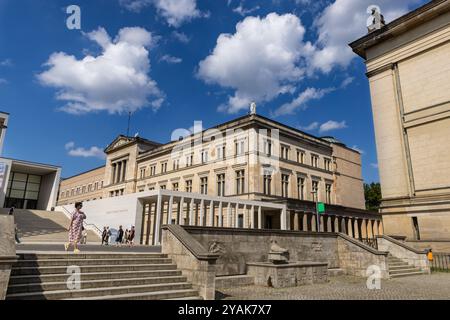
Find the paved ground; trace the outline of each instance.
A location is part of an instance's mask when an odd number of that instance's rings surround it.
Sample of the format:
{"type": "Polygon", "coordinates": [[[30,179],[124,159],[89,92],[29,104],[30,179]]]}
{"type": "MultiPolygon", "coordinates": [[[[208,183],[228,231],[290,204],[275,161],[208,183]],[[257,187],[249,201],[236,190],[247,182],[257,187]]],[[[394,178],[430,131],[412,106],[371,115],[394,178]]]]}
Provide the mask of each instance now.
{"type": "Polygon", "coordinates": [[[365,279],[347,276],[331,277],[328,284],[311,285],[293,288],[276,289],[254,286],[220,290],[217,299],[234,300],[332,300],[420,300],[443,299],[450,300],[450,273],[434,273],[430,275],[417,276],[387,280],[382,280],[381,286],[381,290],[367,290],[365,279]]]}

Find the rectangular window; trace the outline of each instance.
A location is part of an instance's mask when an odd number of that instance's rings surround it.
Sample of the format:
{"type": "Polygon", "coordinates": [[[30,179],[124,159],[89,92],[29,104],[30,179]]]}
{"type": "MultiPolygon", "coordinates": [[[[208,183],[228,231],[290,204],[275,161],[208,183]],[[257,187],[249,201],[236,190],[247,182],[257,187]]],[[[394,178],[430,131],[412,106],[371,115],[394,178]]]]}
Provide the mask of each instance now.
{"type": "Polygon", "coordinates": [[[240,171],[236,171],[236,194],[239,195],[245,193],[245,170],[238,170],[240,171]]]}
{"type": "Polygon", "coordinates": [[[173,183],[172,186],[172,190],[175,191],[179,191],[179,184],[177,183],[173,183]]]}
{"type": "Polygon", "coordinates": [[[272,142],[269,140],[265,140],[264,145],[264,152],[267,156],[271,156],[272,154],[272,142]]]}
{"type": "Polygon", "coordinates": [[[220,146],[216,148],[217,158],[218,159],[225,159],[225,146],[223,145],[224,146],[220,146]]]}
{"type": "Polygon", "coordinates": [[[324,169],[328,171],[331,171],[331,160],[326,158],[324,160],[324,169]]]}
{"type": "Polygon", "coordinates": [[[167,162],[165,162],[161,164],[161,173],[166,173],[167,171],[167,162]]]}
{"type": "Polygon", "coordinates": [[[312,182],[313,201],[318,201],[319,184],[319,182],[314,180],[312,182]]]}
{"type": "Polygon", "coordinates": [[[266,195],[271,195],[271,189],[272,177],[271,173],[267,172],[264,174],[263,181],[263,189],[264,187],[263,193],[266,195]]]}
{"type": "Polygon", "coordinates": [[[245,152],[245,140],[240,140],[242,141],[237,141],[235,144],[235,146],[236,156],[243,155],[245,152]]]}
{"type": "Polygon", "coordinates": [[[200,190],[201,192],[199,193],[206,195],[208,192],[208,177],[202,177],[200,180],[200,190]]]}
{"type": "Polygon", "coordinates": [[[193,154],[189,154],[191,155],[186,156],[186,167],[189,167],[193,165],[193,154]]]}
{"type": "Polygon", "coordinates": [[[311,155],[311,166],[317,168],[318,168],[319,164],[318,166],[319,162],[319,157],[316,155],[311,155]]]}
{"type": "Polygon", "coordinates": [[[304,164],[305,162],[305,152],[301,150],[297,150],[297,162],[301,164],[304,164]]]}
{"type": "Polygon", "coordinates": [[[167,186],[165,185],[161,185],[160,188],[162,190],[166,190],[167,188],[167,186]]]}
{"type": "Polygon", "coordinates": [[[208,152],[207,150],[203,150],[202,152],[201,150],[201,163],[204,164],[208,162],[208,152]]]}
{"type": "Polygon", "coordinates": [[[155,176],[156,174],[156,165],[152,165],[151,167],[150,165],[150,176],[155,176]]]}
{"type": "Polygon", "coordinates": [[[217,177],[217,195],[220,196],[225,196],[225,174],[218,174],[217,177]]]}
{"type": "Polygon", "coordinates": [[[298,196],[299,200],[305,200],[305,178],[301,177],[298,177],[297,181],[298,185],[298,196]]]}
{"type": "Polygon", "coordinates": [[[287,198],[289,194],[289,175],[285,174],[282,174],[282,197],[287,198]]]}
{"type": "Polygon", "coordinates": [[[287,146],[281,146],[281,159],[288,160],[289,160],[289,147],[287,146]]]}
{"type": "Polygon", "coordinates": [[[144,179],[145,178],[146,170],[145,168],[141,168],[140,171],[140,179],[144,179]]]}
{"type": "Polygon", "coordinates": [[[192,180],[187,180],[186,183],[186,187],[185,185],[186,191],[187,192],[192,192],[192,180]]]}
{"type": "Polygon", "coordinates": [[[332,185],[330,184],[326,184],[326,202],[327,204],[331,204],[331,195],[332,185]]]}
{"type": "Polygon", "coordinates": [[[179,165],[180,161],[179,159],[175,159],[173,162],[173,169],[174,171],[179,169],[179,165]]]}

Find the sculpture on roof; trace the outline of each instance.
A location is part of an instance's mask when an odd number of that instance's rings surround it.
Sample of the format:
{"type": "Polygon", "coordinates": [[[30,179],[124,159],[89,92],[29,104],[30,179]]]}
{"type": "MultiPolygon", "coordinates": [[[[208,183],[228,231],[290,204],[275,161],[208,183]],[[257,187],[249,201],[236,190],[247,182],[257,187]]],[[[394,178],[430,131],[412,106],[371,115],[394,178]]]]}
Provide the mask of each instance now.
{"type": "Polygon", "coordinates": [[[368,31],[369,33],[380,29],[384,26],[386,25],[384,18],[385,17],[381,14],[381,10],[379,6],[375,5],[372,5],[367,8],[367,13],[371,15],[370,16],[367,20],[367,25],[368,31]]]}

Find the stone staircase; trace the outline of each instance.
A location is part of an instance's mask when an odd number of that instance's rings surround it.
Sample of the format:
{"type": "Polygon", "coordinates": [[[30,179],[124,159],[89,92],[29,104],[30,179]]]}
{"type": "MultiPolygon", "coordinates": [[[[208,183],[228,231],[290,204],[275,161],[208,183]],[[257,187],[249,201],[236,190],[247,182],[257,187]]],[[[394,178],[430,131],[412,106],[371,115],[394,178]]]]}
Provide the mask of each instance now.
{"type": "MultiPolygon", "coordinates": [[[[68,234],[69,220],[67,216],[60,212],[54,211],[30,210],[16,209],[14,214],[15,222],[18,226],[20,240],[25,243],[30,242],[61,242],[59,243],[67,242],[68,234]]],[[[92,231],[88,230],[88,234],[87,238],[88,242],[100,242],[100,239],[98,235],[92,231]]]]}
{"type": "Polygon", "coordinates": [[[6,298],[8,300],[162,300],[167,299],[200,300],[198,291],[193,289],[191,285],[167,256],[159,253],[82,253],[77,255],[64,253],[20,253],[18,262],[13,266],[6,298]],[[72,273],[68,272],[68,266],[80,266],[80,289],[69,290],[67,282],[72,273]]]}
{"type": "Polygon", "coordinates": [[[395,257],[389,254],[388,256],[389,274],[390,278],[395,278],[411,276],[421,275],[425,274],[425,272],[419,268],[414,266],[412,266],[398,258],[395,257]]]}

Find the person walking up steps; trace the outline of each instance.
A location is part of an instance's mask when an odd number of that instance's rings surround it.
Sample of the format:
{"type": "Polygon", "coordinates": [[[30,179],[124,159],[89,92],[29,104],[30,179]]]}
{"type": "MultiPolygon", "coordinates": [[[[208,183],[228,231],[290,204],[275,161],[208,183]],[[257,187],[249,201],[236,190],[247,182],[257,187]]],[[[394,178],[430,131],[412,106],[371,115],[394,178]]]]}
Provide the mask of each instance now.
{"type": "Polygon", "coordinates": [[[119,228],[116,239],[116,246],[120,246],[122,244],[124,232],[122,226],[119,226],[119,228]]]}
{"type": "Polygon", "coordinates": [[[77,254],[81,251],[78,248],[78,244],[81,240],[82,236],[83,221],[87,218],[86,217],[85,213],[81,211],[82,207],[82,203],[78,201],[75,205],[75,210],[72,214],[71,222],[69,228],[69,243],[65,243],[65,251],[69,251],[68,250],[71,244],[74,246],[74,253],[77,254]]]}

